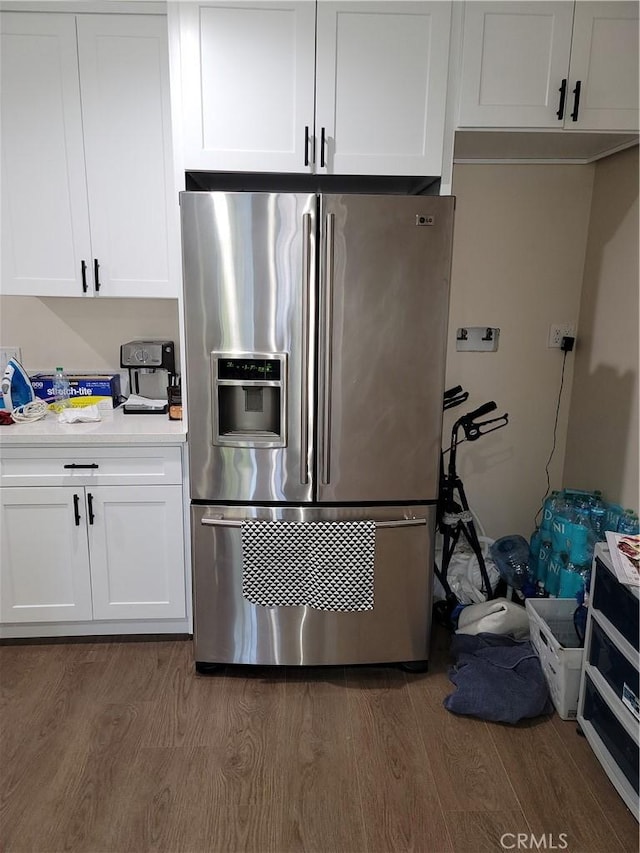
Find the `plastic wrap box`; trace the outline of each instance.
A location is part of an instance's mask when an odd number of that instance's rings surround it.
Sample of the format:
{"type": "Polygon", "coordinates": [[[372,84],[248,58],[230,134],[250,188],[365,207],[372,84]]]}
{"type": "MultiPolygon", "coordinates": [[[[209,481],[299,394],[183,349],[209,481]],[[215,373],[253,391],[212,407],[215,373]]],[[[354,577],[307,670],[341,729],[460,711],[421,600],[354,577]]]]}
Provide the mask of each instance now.
{"type": "MultiPolygon", "coordinates": [[[[74,407],[80,407],[94,405],[103,410],[116,408],[120,402],[120,375],[86,374],[70,374],[67,376],[70,386],[70,404],[74,407]]],[[[53,401],[53,392],[54,374],[38,373],[29,377],[37,397],[49,402],[53,401]]]]}
{"type": "Polygon", "coordinates": [[[584,650],[579,645],[579,641],[574,627],[573,616],[578,603],[573,599],[526,599],[526,608],[529,618],[531,642],[539,657],[547,681],[554,706],[562,719],[569,720],[575,719],[577,714],[580,679],[584,650]]]}

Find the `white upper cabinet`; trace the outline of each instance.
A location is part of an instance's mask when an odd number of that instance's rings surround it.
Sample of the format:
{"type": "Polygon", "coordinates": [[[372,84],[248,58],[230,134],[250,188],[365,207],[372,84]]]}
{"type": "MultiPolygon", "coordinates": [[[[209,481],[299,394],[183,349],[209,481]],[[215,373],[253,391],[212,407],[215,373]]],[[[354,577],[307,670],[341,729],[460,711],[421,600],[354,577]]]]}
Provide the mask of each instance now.
{"type": "Polygon", "coordinates": [[[316,133],[319,149],[316,159],[316,171],[338,174],[440,175],[441,171],[449,45],[451,4],[444,2],[321,2],[317,6],[316,133]]]}
{"type": "Polygon", "coordinates": [[[639,65],[639,39],[638,35],[639,7],[637,2],[576,2],[569,78],[572,89],[580,82],[580,91],[576,122],[565,117],[565,126],[580,130],[639,130],[639,89],[638,85],[639,65]]]}
{"type": "Polygon", "coordinates": [[[579,130],[638,130],[638,5],[634,2],[543,2],[469,2],[465,4],[458,127],[528,127],[579,130]]]}
{"type": "Polygon", "coordinates": [[[232,2],[199,4],[181,3],[179,7],[185,165],[190,170],[253,171],[304,171],[305,156],[310,163],[314,113],[315,6],[313,2],[262,2],[252,3],[232,2]]]}
{"type": "Polygon", "coordinates": [[[557,127],[558,123],[559,89],[562,79],[566,78],[571,41],[573,2],[537,2],[466,2],[464,15],[463,58],[459,126],[557,127]]]}
{"type": "Polygon", "coordinates": [[[1,72],[0,85],[2,172],[2,273],[0,284],[1,292],[29,295],[69,296],[82,293],[82,261],[86,270],[91,261],[88,204],[86,190],[75,20],[73,15],[3,13],[0,17],[1,36],[0,53],[1,72]]]}
{"type": "Polygon", "coordinates": [[[301,172],[333,174],[434,175],[441,172],[451,6],[448,2],[305,2],[228,2],[179,3],[181,96],[183,108],[184,165],[187,170],[301,172]]]}
{"type": "Polygon", "coordinates": [[[170,281],[169,246],[169,222],[173,185],[166,19],[160,16],[86,15],[77,17],[82,111],[85,145],[85,156],[91,227],[94,287],[100,286],[100,293],[109,296],[175,296],[175,288],[170,281]],[[96,278],[95,259],[99,265],[96,278]]]}
{"type": "Polygon", "coordinates": [[[98,296],[168,297],[177,295],[177,282],[172,281],[170,256],[172,215],[177,220],[172,164],[166,17],[154,15],[84,15],[21,12],[1,14],[2,40],[2,172],[3,178],[2,293],[44,296],[98,296]]]}

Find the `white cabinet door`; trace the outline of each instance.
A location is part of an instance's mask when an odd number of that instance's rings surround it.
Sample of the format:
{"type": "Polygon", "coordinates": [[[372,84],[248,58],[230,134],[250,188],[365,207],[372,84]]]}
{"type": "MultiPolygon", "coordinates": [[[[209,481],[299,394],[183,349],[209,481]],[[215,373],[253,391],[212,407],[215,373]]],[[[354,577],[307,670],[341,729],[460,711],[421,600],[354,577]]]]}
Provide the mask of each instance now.
{"type": "Polygon", "coordinates": [[[532,2],[465,2],[463,37],[463,56],[458,127],[562,127],[562,116],[559,112],[561,85],[568,75],[574,4],[570,2],[532,2]]]}
{"type": "Polygon", "coordinates": [[[22,488],[4,489],[0,495],[1,523],[0,618],[4,623],[85,621],[92,619],[92,610],[84,490],[71,487],[55,487],[44,489],[22,488]]]}
{"type": "Polygon", "coordinates": [[[576,121],[565,117],[565,127],[578,130],[620,130],[637,131],[639,127],[638,92],[638,4],[634,2],[576,2],[569,80],[573,89],[580,82],[580,96],[576,121]]]}
{"type": "Polygon", "coordinates": [[[134,15],[81,15],[77,17],[79,60],[88,193],[91,215],[92,258],[91,281],[101,295],[165,297],[175,295],[175,282],[170,281],[168,212],[170,203],[177,205],[173,189],[166,19],[162,16],[134,15]]]}
{"type": "Polygon", "coordinates": [[[89,296],[174,297],[179,285],[170,271],[180,267],[174,259],[172,228],[178,233],[178,203],[173,184],[166,17],[157,15],[79,15],[52,13],[1,13],[2,191],[2,293],[41,296],[89,296]]]}
{"type": "Polygon", "coordinates": [[[219,2],[179,4],[184,126],[185,168],[194,170],[303,172],[312,169],[312,144],[314,103],[315,4],[306,0],[300,2],[263,0],[240,2],[219,2]]]}
{"type": "Polygon", "coordinates": [[[316,156],[316,171],[343,174],[440,175],[441,171],[450,28],[451,3],[442,2],[335,2],[320,0],[317,7],[316,138],[319,146],[316,156]]]}
{"type": "Polygon", "coordinates": [[[1,74],[0,83],[2,171],[2,274],[0,289],[5,294],[52,296],[82,295],[82,263],[91,264],[91,250],[85,174],[74,15],[13,13],[0,14],[1,41],[0,50],[1,74]]]}
{"type": "Polygon", "coordinates": [[[182,514],[182,488],[178,486],[110,487],[87,488],[87,503],[94,619],[146,619],[179,618],[185,616],[185,585],[182,514]]]}

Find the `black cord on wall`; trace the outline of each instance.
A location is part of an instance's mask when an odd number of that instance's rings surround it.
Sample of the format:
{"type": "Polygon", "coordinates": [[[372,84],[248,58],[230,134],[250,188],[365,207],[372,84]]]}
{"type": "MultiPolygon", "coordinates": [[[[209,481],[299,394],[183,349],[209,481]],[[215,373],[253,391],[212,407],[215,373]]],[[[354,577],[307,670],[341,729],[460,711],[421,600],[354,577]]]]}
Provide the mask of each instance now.
{"type": "Polygon", "coordinates": [[[553,442],[551,451],[545,467],[546,481],[546,491],[543,497],[539,508],[534,519],[534,529],[538,529],[538,518],[544,507],[544,502],[549,494],[550,490],[550,480],[549,469],[556,447],[557,430],[562,393],[564,381],[565,369],[567,354],[573,346],[573,338],[570,337],[571,345],[566,348],[563,347],[563,359],[562,364],[560,385],[558,395],[555,417],[553,432],[553,442]]]}

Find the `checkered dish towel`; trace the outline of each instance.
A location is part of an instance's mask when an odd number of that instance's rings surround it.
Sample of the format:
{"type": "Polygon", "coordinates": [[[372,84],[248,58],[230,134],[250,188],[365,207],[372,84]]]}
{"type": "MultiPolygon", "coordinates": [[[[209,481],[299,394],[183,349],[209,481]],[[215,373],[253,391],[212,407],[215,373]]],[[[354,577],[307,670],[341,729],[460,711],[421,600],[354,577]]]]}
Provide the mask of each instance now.
{"type": "Polygon", "coordinates": [[[375,521],[297,522],[245,520],[242,525],[243,579],[243,596],[252,603],[267,606],[307,606],[326,611],[360,611],[374,609],[375,521]]]}

